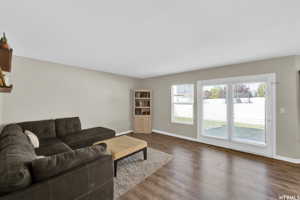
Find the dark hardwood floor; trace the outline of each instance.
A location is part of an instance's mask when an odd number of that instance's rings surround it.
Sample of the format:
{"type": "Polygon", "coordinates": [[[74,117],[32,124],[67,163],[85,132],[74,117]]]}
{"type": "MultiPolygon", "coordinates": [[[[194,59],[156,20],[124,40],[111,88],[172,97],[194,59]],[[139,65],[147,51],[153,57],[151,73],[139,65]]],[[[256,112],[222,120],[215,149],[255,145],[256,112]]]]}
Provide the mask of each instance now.
{"type": "Polygon", "coordinates": [[[282,195],[295,195],[296,199],[300,192],[300,166],[295,165],[284,162],[253,155],[207,145],[153,133],[154,134],[130,134],[130,136],[146,140],[151,148],[157,149],[173,155],[173,160],[149,177],[142,183],[122,196],[121,200],[155,199],[164,200],[233,200],[261,200],[278,199],[282,195]]]}

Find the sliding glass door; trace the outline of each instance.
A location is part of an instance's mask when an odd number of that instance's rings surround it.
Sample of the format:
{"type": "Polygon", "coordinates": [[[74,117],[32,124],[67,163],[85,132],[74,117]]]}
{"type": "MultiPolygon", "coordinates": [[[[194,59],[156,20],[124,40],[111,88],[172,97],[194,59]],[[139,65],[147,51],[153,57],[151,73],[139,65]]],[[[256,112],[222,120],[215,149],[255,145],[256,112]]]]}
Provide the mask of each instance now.
{"type": "Polygon", "coordinates": [[[266,96],[267,82],[256,82],[252,83],[243,83],[233,84],[233,132],[232,139],[236,141],[243,142],[255,143],[260,144],[266,144],[266,105],[267,107],[266,96]]]}
{"type": "Polygon", "coordinates": [[[227,110],[227,93],[228,88],[227,85],[205,85],[207,86],[203,86],[202,93],[203,91],[203,102],[202,100],[203,108],[203,118],[202,122],[203,128],[203,133],[206,137],[207,136],[226,139],[227,137],[228,139],[228,133],[227,110]]]}
{"type": "Polygon", "coordinates": [[[275,80],[275,75],[271,74],[263,75],[212,80],[202,81],[198,81],[198,108],[199,140],[208,143],[235,149],[259,154],[270,155],[273,153],[273,145],[275,138],[274,96],[275,86],[273,83],[275,80]]]}

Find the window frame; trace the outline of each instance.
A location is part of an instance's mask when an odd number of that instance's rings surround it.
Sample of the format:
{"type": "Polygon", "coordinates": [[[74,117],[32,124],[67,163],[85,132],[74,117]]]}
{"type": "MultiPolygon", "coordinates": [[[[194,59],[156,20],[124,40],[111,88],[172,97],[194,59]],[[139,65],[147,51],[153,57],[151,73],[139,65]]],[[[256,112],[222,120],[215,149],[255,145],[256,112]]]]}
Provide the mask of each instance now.
{"type": "Polygon", "coordinates": [[[230,123],[231,125],[230,118],[230,112],[231,108],[229,103],[227,103],[226,112],[226,124],[227,128],[226,137],[221,137],[213,136],[205,134],[204,126],[204,122],[203,117],[204,119],[203,110],[204,112],[203,102],[204,98],[203,97],[203,89],[205,86],[224,85],[225,85],[226,89],[226,96],[225,98],[227,102],[229,102],[231,97],[229,90],[231,89],[231,85],[230,85],[227,83],[222,82],[222,80],[221,79],[217,79],[219,80],[214,83],[215,80],[211,80],[205,81],[207,80],[202,81],[198,81],[198,89],[197,87],[198,92],[197,97],[198,97],[197,101],[198,105],[198,138],[201,137],[213,138],[214,139],[223,140],[225,141],[231,139],[231,133],[230,135],[231,129],[230,131],[231,128],[230,123]],[[199,130],[200,128],[200,132],[199,130]]]}
{"type": "MultiPolygon", "coordinates": [[[[255,75],[234,77],[218,79],[208,80],[201,80],[197,82],[197,113],[198,117],[197,121],[198,137],[197,136],[198,141],[208,144],[211,144],[223,147],[256,154],[260,155],[269,156],[273,156],[276,148],[276,73],[271,73],[269,74],[261,74],[255,75]],[[203,98],[203,94],[202,90],[203,86],[207,85],[222,84],[227,84],[230,86],[229,91],[233,89],[231,85],[235,84],[244,83],[250,83],[258,81],[268,82],[269,86],[267,92],[267,96],[266,113],[267,111],[266,120],[266,144],[262,144],[254,142],[250,142],[235,140],[233,140],[231,135],[232,131],[230,131],[229,139],[224,139],[207,136],[203,133],[203,104],[202,102],[203,98]]],[[[228,102],[232,100],[232,96],[229,96],[232,92],[228,94],[228,102]]],[[[233,107],[229,106],[230,113],[233,113],[233,107]]],[[[233,124],[233,120],[229,120],[230,126],[231,128],[233,124]]],[[[233,105],[232,103],[227,105],[233,105]]]]}
{"type": "Polygon", "coordinates": [[[194,115],[195,109],[194,107],[195,103],[195,84],[191,83],[186,83],[182,84],[177,84],[171,85],[171,123],[187,125],[194,125],[194,120],[195,113],[194,115]],[[179,86],[182,85],[188,85],[192,86],[192,96],[193,102],[191,103],[175,103],[174,100],[174,96],[180,96],[178,95],[174,95],[173,87],[175,86],[179,86]],[[192,122],[183,122],[175,120],[174,111],[174,106],[175,104],[180,105],[192,105],[192,122]]]}

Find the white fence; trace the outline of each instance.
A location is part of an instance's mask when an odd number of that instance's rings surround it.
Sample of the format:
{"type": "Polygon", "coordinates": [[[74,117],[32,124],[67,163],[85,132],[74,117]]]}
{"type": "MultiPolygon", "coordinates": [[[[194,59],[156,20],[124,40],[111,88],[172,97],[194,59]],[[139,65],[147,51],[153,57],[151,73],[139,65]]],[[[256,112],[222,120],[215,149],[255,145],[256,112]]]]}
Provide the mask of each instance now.
{"type": "MultiPolygon", "coordinates": [[[[260,125],[264,125],[265,121],[265,98],[257,97],[249,99],[251,103],[248,103],[248,98],[242,98],[240,99],[242,103],[234,103],[234,121],[238,123],[242,123],[260,125]]],[[[204,111],[204,120],[226,121],[227,115],[226,111],[227,107],[225,99],[208,99],[204,101],[203,107],[204,111]]],[[[187,117],[187,118],[192,117],[192,107],[188,105],[176,105],[174,112],[176,116],[187,117]]]]}

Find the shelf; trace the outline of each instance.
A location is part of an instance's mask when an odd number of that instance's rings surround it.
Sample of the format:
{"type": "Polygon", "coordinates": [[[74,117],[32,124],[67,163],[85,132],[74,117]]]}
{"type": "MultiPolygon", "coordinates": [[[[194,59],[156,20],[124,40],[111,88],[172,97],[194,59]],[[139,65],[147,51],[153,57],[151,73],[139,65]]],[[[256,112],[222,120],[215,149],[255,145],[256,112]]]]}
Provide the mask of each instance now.
{"type": "Polygon", "coordinates": [[[13,86],[9,86],[11,87],[0,87],[0,93],[10,93],[12,90],[13,86]]]}
{"type": "Polygon", "coordinates": [[[133,124],[134,132],[137,133],[152,133],[152,94],[151,90],[147,89],[137,89],[135,90],[134,91],[134,102],[133,108],[134,106],[133,112],[133,116],[134,120],[133,124]]]}

